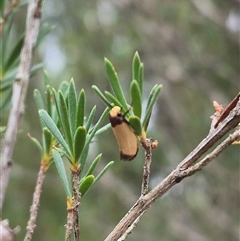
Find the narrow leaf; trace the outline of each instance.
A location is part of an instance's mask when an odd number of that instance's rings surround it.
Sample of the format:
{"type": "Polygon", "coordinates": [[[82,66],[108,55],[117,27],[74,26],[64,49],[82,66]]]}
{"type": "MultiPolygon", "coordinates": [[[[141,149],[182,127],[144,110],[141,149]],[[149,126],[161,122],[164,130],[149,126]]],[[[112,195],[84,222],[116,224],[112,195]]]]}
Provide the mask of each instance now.
{"type": "Polygon", "coordinates": [[[111,124],[109,123],[104,126],[98,129],[96,133],[95,132],[95,136],[99,135],[108,130],[112,128],[111,124]]]}
{"type": "Polygon", "coordinates": [[[146,108],[145,116],[142,123],[143,129],[146,133],[147,130],[151,115],[153,107],[156,101],[162,87],[162,85],[155,85],[152,89],[148,98],[148,100],[146,108]]]}
{"type": "Polygon", "coordinates": [[[12,79],[9,79],[5,80],[7,79],[1,80],[0,81],[0,91],[2,92],[10,88],[12,88],[14,81],[13,77],[12,79]]]}
{"type": "Polygon", "coordinates": [[[60,90],[59,92],[59,101],[60,105],[59,106],[60,118],[64,133],[68,144],[70,149],[71,153],[73,153],[73,145],[71,133],[70,129],[70,125],[68,117],[68,112],[66,103],[64,99],[63,93],[60,90]]]}
{"type": "Polygon", "coordinates": [[[34,97],[36,105],[38,109],[44,109],[44,104],[41,94],[38,89],[35,89],[34,92],[34,97]]]}
{"type": "Polygon", "coordinates": [[[140,90],[141,96],[142,94],[143,85],[144,77],[144,65],[145,64],[141,63],[139,69],[139,76],[138,83],[140,90]]]}
{"type": "Polygon", "coordinates": [[[53,156],[56,166],[60,179],[62,183],[67,196],[68,197],[72,197],[72,195],[70,189],[69,183],[67,177],[66,171],[64,166],[63,161],[59,153],[55,150],[53,150],[53,156]]]}
{"type": "Polygon", "coordinates": [[[69,87],[69,83],[67,81],[63,81],[63,83],[62,81],[59,87],[59,89],[63,94],[64,98],[66,98],[68,94],[69,87]]]}
{"type": "Polygon", "coordinates": [[[58,128],[62,127],[62,126],[60,118],[60,113],[59,106],[60,104],[59,97],[55,89],[53,88],[51,90],[54,98],[54,102],[56,104],[51,107],[53,107],[52,112],[52,118],[58,127],[58,128]]]}
{"type": "Polygon", "coordinates": [[[80,158],[80,162],[82,170],[83,171],[85,166],[87,155],[88,155],[89,147],[91,141],[102,122],[107,116],[109,112],[109,108],[106,108],[105,110],[100,117],[98,121],[94,126],[88,133],[89,133],[86,138],[86,141],[85,146],[83,150],[82,154],[80,158]]]}
{"type": "Polygon", "coordinates": [[[90,128],[94,117],[96,112],[96,106],[94,106],[91,111],[87,120],[86,125],[86,131],[88,132],[90,128]]]}
{"type": "Polygon", "coordinates": [[[141,62],[140,57],[138,53],[139,52],[135,52],[132,63],[132,80],[134,80],[134,79],[138,81],[139,79],[139,70],[141,62]]]}
{"type": "Polygon", "coordinates": [[[73,137],[76,129],[76,124],[77,106],[77,99],[75,85],[73,79],[70,81],[69,88],[68,100],[69,118],[70,128],[71,132],[71,136],[73,137]]]}
{"type": "Polygon", "coordinates": [[[74,156],[75,162],[78,162],[80,156],[84,147],[86,138],[86,131],[84,127],[83,126],[79,126],[76,131],[74,138],[74,156]]]}
{"type": "Polygon", "coordinates": [[[70,151],[68,146],[59,130],[56,125],[53,121],[49,115],[45,110],[41,109],[40,111],[39,109],[39,114],[41,119],[49,130],[50,130],[53,135],[56,139],[62,146],[66,152],[69,157],[70,157],[70,151]]]}
{"type": "Polygon", "coordinates": [[[102,170],[95,179],[92,185],[94,185],[105,173],[114,163],[114,161],[112,161],[108,163],[102,170]]]}
{"type": "Polygon", "coordinates": [[[110,102],[108,100],[99,89],[97,86],[93,85],[92,88],[102,100],[107,106],[111,108],[112,106],[110,102]]]}
{"type": "Polygon", "coordinates": [[[44,138],[43,142],[44,152],[46,155],[49,155],[51,151],[52,147],[52,135],[50,131],[48,130],[50,129],[44,128],[43,129],[43,140],[44,138]]]}
{"type": "Polygon", "coordinates": [[[77,114],[76,119],[77,119],[76,124],[76,129],[79,126],[83,126],[84,124],[85,110],[86,106],[86,102],[85,91],[82,89],[79,95],[77,110],[77,114]]]}
{"type": "Polygon", "coordinates": [[[46,36],[54,27],[55,26],[51,26],[45,23],[42,25],[41,25],[37,39],[36,43],[36,47],[41,43],[46,36]]]}
{"type": "Polygon", "coordinates": [[[129,123],[132,128],[133,129],[135,134],[139,136],[142,134],[142,130],[141,121],[138,116],[131,116],[129,119],[129,123]]]}
{"type": "MultiPolygon", "coordinates": [[[[105,94],[108,98],[114,105],[115,106],[123,107],[122,106],[122,105],[116,97],[109,92],[107,91],[105,91],[105,94]]],[[[113,107],[112,105],[111,108],[113,107]]],[[[123,110],[126,111],[128,110],[123,110]]]]}
{"type": "Polygon", "coordinates": [[[48,73],[46,73],[48,72],[44,70],[44,78],[45,86],[49,86],[47,85],[51,86],[51,81],[48,73]]]}
{"type": "Polygon", "coordinates": [[[32,140],[30,141],[33,141],[33,144],[34,142],[40,151],[41,155],[43,155],[43,149],[40,143],[37,139],[33,137],[28,133],[28,137],[32,140]]]}
{"type": "Polygon", "coordinates": [[[81,197],[88,191],[94,181],[95,177],[92,175],[88,175],[90,176],[86,176],[81,183],[79,189],[80,194],[81,192],[81,197]]]}
{"type": "Polygon", "coordinates": [[[141,118],[142,108],[142,98],[139,86],[137,81],[135,79],[131,82],[130,89],[131,102],[134,114],[140,118],[141,118]]]}
{"type": "Polygon", "coordinates": [[[79,162],[81,167],[81,171],[80,176],[80,178],[83,173],[85,166],[89,150],[89,143],[87,146],[85,142],[85,146],[81,154],[79,162]]]}
{"type": "Polygon", "coordinates": [[[111,62],[106,58],[105,59],[105,63],[107,71],[108,76],[110,81],[111,86],[117,98],[124,108],[125,109],[129,108],[127,106],[126,98],[125,97],[122,89],[116,72],[111,62]]]}
{"type": "Polygon", "coordinates": [[[48,84],[46,87],[46,91],[45,95],[46,93],[47,111],[52,118],[52,108],[53,102],[52,89],[48,84]]]}
{"type": "Polygon", "coordinates": [[[102,154],[99,154],[94,160],[88,170],[86,174],[86,176],[88,176],[92,174],[93,174],[94,171],[98,163],[102,156],[102,154]]]}
{"type": "Polygon", "coordinates": [[[5,72],[6,72],[19,61],[19,57],[21,49],[23,44],[23,39],[24,41],[25,34],[23,34],[19,39],[15,46],[13,48],[11,53],[10,54],[8,59],[7,60],[4,68],[5,72]]]}
{"type": "Polygon", "coordinates": [[[5,91],[4,96],[1,97],[0,106],[0,113],[1,113],[6,109],[8,109],[11,102],[12,92],[11,88],[10,90],[5,91]]]}

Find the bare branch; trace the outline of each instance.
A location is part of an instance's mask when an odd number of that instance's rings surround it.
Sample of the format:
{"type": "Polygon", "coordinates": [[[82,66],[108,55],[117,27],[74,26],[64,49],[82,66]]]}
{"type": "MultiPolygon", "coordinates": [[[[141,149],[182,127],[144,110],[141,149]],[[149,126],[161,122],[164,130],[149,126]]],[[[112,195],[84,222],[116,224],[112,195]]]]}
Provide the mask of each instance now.
{"type": "Polygon", "coordinates": [[[33,52],[39,30],[41,15],[41,10],[42,0],[29,0],[28,10],[26,24],[26,34],[20,57],[20,62],[17,76],[15,82],[13,86],[13,91],[11,104],[12,104],[9,116],[8,123],[6,131],[2,145],[1,153],[0,154],[1,158],[0,167],[0,210],[2,209],[5,193],[8,184],[10,169],[12,162],[12,156],[17,136],[17,133],[21,118],[24,112],[24,103],[28,85],[29,81],[31,66],[32,66],[33,52]]]}
{"type": "Polygon", "coordinates": [[[79,216],[78,212],[80,203],[81,195],[79,191],[79,179],[80,169],[80,165],[75,169],[71,168],[71,170],[73,178],[73,197],[72,199],[73,201],[68,209],[67,222],[66,228],[65,239],[66,241],[70,241],[72,232],[74,232],[74,239],[75,241],[79,241],[80,239],[80,231],[79,220],[79,216]]]}
{"type": "Polygon", "coordinates": [[[42,187],[45,176],[45,166],[41,165],[38,175],[37,183],[35,189],[33,197],[33,201],[32,205],[30,209],[30,218],[28,222],[27,231],[26,235],[25,236],[24,241],[30,241],[32,238],[33,233],[36,226],[36,221],[38,210],[39,205],[40,201],[41,191],[42,193],[42,187]]]}
{"type": "Polygon", "coordinates": [[[217,127],[217,128],[212,130],[205,139],[203,139],[197,147],[178,165],[178,168],[185,169],[192,165],[199,158],[210,148],[227,133],[232,129],[237,126],[240,121],[240,101],[238,101],[238,103],[235,108],[231,111],[228,117],[224,120],[223,120],[222,124],[217,127]]]}
{"type": "Polygon", "coordinates": [[[143,169],[143,175],[142,186],[141,195],[145,195],[148,191],[149,182],[150,172],[150,167],[152,159],[152,150],[151,145],[152,141],[149,139],[145,139],[143,146],[145,150],[145,161],[143,169]]]}
{"type": "Polygon", "coordinates": [[[240,121],[240,99],[236,106],[230,113],[228,117],[224,120],[222,124],[212,131],[209,134],[170,174],[160,183],[148,193],[145,196],[141,195],[137,201],[129,211],[116,226],[113,230],[104,241],[113,241],[118,239],[123,240],[135,226],[139,219],[154,202],[162,196],[173,186],[180,182],[184,178],[189,176],[200,170],[218,156],[219,152],[220,153],[232,143],[240,138],[240,130],[237,130],[224,141],[219,145],[209,154],[201,161],[193,166],[190,166],[194,163],[212,146],[229,131],[238,125],[240,121]]]}
{"type": "Polygon", "coordinates": [[[181,171],[180,177],[183,178],[193,175],[194,173],[199,171],[203,169],[202,168],[208,164],[220,154],[223,150],[236,141],[240,138],[240,129],[234,131],[234,133],[229,135],[227,139],[226,139],[220,144],[209,154],[203,159],[199,162],[185,170],[181,171]]]}

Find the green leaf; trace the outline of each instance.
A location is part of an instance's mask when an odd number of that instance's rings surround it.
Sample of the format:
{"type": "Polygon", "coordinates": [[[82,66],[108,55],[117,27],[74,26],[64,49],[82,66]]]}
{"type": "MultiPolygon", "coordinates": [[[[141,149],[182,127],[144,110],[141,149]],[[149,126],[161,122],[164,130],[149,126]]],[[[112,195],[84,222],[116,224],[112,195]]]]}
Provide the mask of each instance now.
{"type": "MultiPolygon", "coordinates": [[[[5,66],[6,54],[8,50],[8,48],[10,41],[10,33],[12,28],[14,17],[16,11],[11,11],[8,16],[8,20],[7,20],[5,25],[3,29],[3,32],[1,42],[1,48],[2,52],[1,54],[1,58],[0,58],[2,62],[1,63],[1,67],[5,66]]],[[[2,70],[3,76],[6,73],[3,68],[2,70]]]]}
{"type": "Polygon", "coordinates": [[[63,94],[64,98],[66,98],[68,94],[69,87],[69,83],[67,81],[63,81],[63,83],[62,81],[59,87],[59,89],[63,94]]]}
{"type": "MultiPolygon", "coordinates": [[[[0,89],[2,91],[12,87],[14,83],[15,79],[18,69],[17,67],[13,69],[5,75],[3,77],[1,82],[0,89]]],[[[38,64],[34,66],[33,67],[31,70],[31,74],[34,74],[35,72],[43,67],[43,64],[38,64]]]]}
{"type": "Polygon", "coordinates": [[[128,108],[127,104],[126,99],[125,97],[122,89],[116,72],[111,62],[106,58],[105,59],[105,63],[107,71],[108,76],[110,81],[111,86],[117,98],[121,104],[122,104],[123,108],[127,110],[128,108]]]}
{"type": "Polygon", "coordinates": [[[111,124],[109,123],[104,126],[98,129],[96,133],[95,132],[95,136],[99,135],[108,130],[112,128],[111,124]]]}
{"type": "Polygon", "coordinates": [[[89,134],[87,138],[87,142],[90,143],[91,140],[96,132],[99,128],[100,125],[107,116],[108,116],[109,112],[109,108],[107,107],[104,111],[95,125],[89,132],[89,134]]]}
{"type": "Polygon", "coordinates": [[[54,26],[51,26],[45,23],[41,25],[40,28],[37,39],[36,43],[35,48],[39,45],[52,29],[54,29],[54,26]]]}
{"type": "Polygon", "coordinates": [[[140,118],[141,118],[142,110],[142,98],[139,86],[137,81],[135,79],[131,82],[130,89],[130,93],[132,105],[133,110],[134,114],[140,118]]]}
{"type": "Polygon", "coordinates": [[[80,92],[78,102],[77,110],[77,114],[76,119],[77,119],[76,124],[76,129],[79,126],[83,126],[84,124],[85,111],[86,105],[86,100],[85,91],[82,89],[80,92]]]}
{"type": "Polygon", "coordinates": [[[85,146],[81,154],[79,162],[81,167],[81,171],[80,176],[80,178],[84,170],[88,154],[89,150],[89,145],[90,147],[89,143],[87,146],[85,142],[85,146]]]}
{"type": "MultiPolygon", "coordinates": [[[[53,87],[52,89],[52,93],[54,97],[56,110],[56,114],[59,121],[60,126],[61,125],[60,120],[60,110],[59,108],[60,104],[59,97],[55,89],[53,87]]],[[[52,119],[55,120],[56,120],[56,116],[55,118],[52,119]]],[[[53,121],[56,123],[58,122],[53,121]]]]}
{"type": "Polygon", "coordinates": [[[36,105],[38,109],[44,109],[44,104],[41,94],[38,89],[35,89],[34,92],[34,97],[36,105]]]}
{"type": "Polygon", "coordinates": [[[0,91],[2,92],[9,89],[10,88],[12,88],[14,82],[14,78],[10,79],[5,80],[5,79],[0,82],[0,91]]]}
{"type": "Polygon", "coordinates": [[[63,93],[60,90],[59,93],[59,107],[60,117],[61,125],[62,125],[65,136],[66,139],[70,149],[70,152],[73,153],[73,145],[71,133],[70,129],[70,125],[68,117],[68,112],[66,103],[64,99],[63,93]]]}
{"type": "Polygon", "coordinates": [[[86,139],[85,146],[83,150],[82,154],[80,158],[81,170],[83,171],[85,166],[86,160],[88,154],[89,148],[90,143],[92,139],[95,135],[95,134],[102,122],[107,116],[109,112],[109,108],[106,108],[104,112],[102,114],[97,122],[94,126],[88,133],[86,139]]]}
{"type": "Polygon", "coordinates": [[[1,18],[3,15],[4,11],[5,7],[4,9],[5,4],[5,0],[1,0],[3,1],[0,1],[0,10],[1,18]]]}
{"type": "Polygon", "coordinates": [[[52,95],[52,89],[48,84],[46,87],[46,93],[47,107],[47,111],[52,118],[52,108],[53,102],[52,98],[53,100],[52,95]]]}
{"type": "Polygon", "coordinates": [[[104,174],[114,163],[114,161],[112,161],[108,163],[102,170],[95,179],[92,185],[94,185],[104,174]]]}
{"type": "Polygon", "coordinates": [[[74,138],[74,158],[76,163],[78,161],[84,147],[86,138],[86,131],[84,127],[83,126],[79,126],[76,131],[74,138]]]}
{"type": "Polygon", "coordinates": [[[80,194],[81,192],[81,197],[88,191],[94,181],[95,177],[92,175],[88,175],[90,176],[86,176],[81,183],[79,189],[80,194]]]}
{"type": "Polygon", "coordinates": [[[133,129],[135,134],[139,136],[142,134],[142,130],[141,121],[139,117],[137,116],[131,116],[129,119],[129,123],[132,128],[133,129]]]}
{"type": "Polygon", "coordinates": [[[139,70],[141,62],[140,57],[138,53],[139,52],[135,52],[132,63],[132,80],[134,80],[134,79],[138,81],[139,79],[139,70]]]}
{"type": "Polygon", "coordinates": [[[52,135],[50,131],[48,130],[50,129],[44,128],[43,129],[43,140],[44,138],[43,142],[44,152],[46,155],[49,155],[51,151],[52,147],[52,135]]]}
{"type": "Polygon", "coordinates": [[[76,124],[77,106],[77,99],[75,85],[73,79],[70,82],[69,86],[68,103],[69,115],[69,119],[71,134],[72,138],[74,136],[76,128],[76,124]]]}
{"type": "Polygon", "coordinates": [[[45,86],[49,86],[47,85],[51,86],[51,81],[48,73],[46,73],[48,72],[44,70],[44,78],[45,86]]]}
{"type": "Polygon", "coordinates": [[[40,119],[43,121],[46,126],[50,131],[52,134],[56,139],[62,146],[66,152],[67,155],[70,160],[70,156],[71,156],[69,148],[62,135],[58,129],[56,125],[53,121],[49,115],[45,110],[41,109],[42,110],[39,110],[40,119]]]}
{"type": "Polygon", "coordinates": [[[69,183],[67,177],[66,171],[64,166],[63,161],[60,154],[55,150],[53,150],[53,156],[56,166],[60,179],[62,183],[67,196],[68,197],[72,197],[72,195],[70,189],[69,183]]]}
{"type": "Polygon", "coordinates": [[[143,85],[144,77],[144,65],[145,64],[141,63],[139,69],[138,85],[139,85],[141,96],[142,94],[143,85]]]}
{"type": "Polygon", "coordinates": [[[4,69],[5,72],[9,72],[7,71],[19,61],[19,58],[20,54],[24,39],[25,35],[25,32],[19,39],[16,44],[12,49],[12,51],[9,56],[5,64],[4,69]]]}
{"type": "Polygon", "coordinates": [[[151,115],[153,107],[156,101],[162,87],[162,85],[160,85],[156,84],[152,89],[148,98],[148,100],[146,108],[145,116],[142,123],[143,129],[146,133],[147,130],[151,115]]]}
{"type": "MultiPolygon", "coordinates": [[[[108,98],[114,105],[115,106],[123,107],[122,106],[122,105],[116,97],[109,92],[107,91],[105,91],[105,94],[108,98]]],[[[113,107],[112,105],[111,108],[113,107]]],[[[125,111],[127,111],[126,109],[125,111]]]]}
{"type": "Polygon", "coordinates": [[[100,90],[96,85],[92,85],[92,88],[102,100],[107,106],[111,108],[112,106],[110,102],[108,100],[103,94],[100,90]]]}
{"type": "Polygon", "coordinates": [[[37,139],[33,137],[29,134],[28,133],[28,137],[32,140],[30,141],[34,141],[32,142],[35,143],[39,150],[42,156],[43,154],[43,149],[40,143],[37,139]]]}
{"type": "Polygon", "coordinates": [[[88,176],[92,174],[93,174],[94,171],[98,163],[102,156],[102,154],[99,154],[94,160],[88,170],[86,174],[86,176],[88,176]]]}
{"type": "Polygon", "coordinates": [[[1,96],[0,107],[0,112],[1,114],[3,110],[4,112],[4,110],[9,108],[11,101],[12,93],[12,89],[5,91],[4,96],[1,96]]]}
{"type": "Polygon", "coordinates": [[[86,131],[88,132],[90,128],[94,117],[96,112],[96,106],[94,106],[91,111],[87,120],[86,125],[86,131]]]}

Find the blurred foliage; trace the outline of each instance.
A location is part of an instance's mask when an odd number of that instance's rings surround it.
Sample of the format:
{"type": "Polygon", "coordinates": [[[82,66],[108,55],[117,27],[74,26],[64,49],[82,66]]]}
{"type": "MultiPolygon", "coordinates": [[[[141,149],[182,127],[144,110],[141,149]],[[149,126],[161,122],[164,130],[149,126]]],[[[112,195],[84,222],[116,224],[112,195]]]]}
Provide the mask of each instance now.
{"type": "MultiPolygon", "coordinates": [[[[23,30],[18,34],[15,35],[14,30],[15,26],[16,16],[19,11],[22,11],[26,4],[26,2],[21,4],[19,0],[12,1],[6,1],[2,0],[0,7],[1,16],[2,18],[0,24],[0,37],[1,41],[0,50],[0,100],[1,98],[0,107],[0,112],[1,114],[0,119],[0,123],[1,127],[6,125],[6,116],[9,111],[12,93],[12,87],[14,83],[18,71],[18,67],[20,60],[20,55],[24,40],[25,36],[25,30],[23,30]]],[[[49,25],[43,24],[40,28],[39,33],[35,47],[36,49],[46,36],[52,29],[49,25]]],[[[32,76],[40,69],[44,66],[41,64],[36,64],[32,67],[30,75],[32,76]]],[[[0,133],[2,133],[1,129],[0,133]]]]}
{"type": "MultiPolygon", "coordinates": [[[[62,80],[74,77],[77,89],[84,88],[87,95],[92,96],[88,101],[88,107],[99,103],[96,118],[100,116],[104,108],[90,87],[94,84],[106,90],[110,90],[103,60],[104,56],[112,60],[121,80],[128,86],[131,80],[131,59],[137,49],[144,63],[146,93],[142,93],[145,99],[153,84],[163,84],[163,89],[153,112],[153,119],[149,126],[149,136],[159,141],[159,146],[153,153],[153,161],[151,169],[151,182],[152,186],[159,182],[207,135],[210,124],[210,117],[213,113],[212,101],[215,100],[226,106],[239,91],[239,2],[235,0],[225,1],[221,0],[185,1],[162,0],[134,1],[49,1],[44,2],[43,21],[56,26],[41,44],[34,61],[43,60],[47,70],[56,82],[57,87],[62,80]]],[[[239,146],[235,145],[230,147],[201,172],[183,181],[152,206],[148,213],[144,216],[128,239],[132,241],[159,240],[187,241],[238,240],[239,211],[239,146]]],[[[110,171],[100,180],[100,185],[94,186],[80,206],[81,236],[83,240],[103,240],[140,195],[142,168],[144,158],[141,148],[135,161],[128,163],[117,161],[110,171]]],[[[42,75],[33,77],[29,87],[28,98],[26,104],[26,113],[20,129],[14,157],[14,165],[2,216],[9,219],[12,225],[21,225],[22,231],[16,240],[22,240],[28,216],[37,173],[39,158],[36,153],[36,147],[28,140],[27,131],[33,136],[41,136],[40,132],[41,128],[33,100],[33,88],[43,88],[42,75]]],[[[47,176],[42,195],[34,240],[59,240],[63,238],[66,219],[64,193],[55,169],[51,168],[47,176]]],[[[118,158],[118,147],[110,130],[94,140],[90,147],[89,158],[94,158],[99,152],[103,153],[102,160],[105,164],[118,158]]],[[[12,34],[18,37],[23,31],[22,27],[25,20],[24,9],[16,17],[12,34]]]]}

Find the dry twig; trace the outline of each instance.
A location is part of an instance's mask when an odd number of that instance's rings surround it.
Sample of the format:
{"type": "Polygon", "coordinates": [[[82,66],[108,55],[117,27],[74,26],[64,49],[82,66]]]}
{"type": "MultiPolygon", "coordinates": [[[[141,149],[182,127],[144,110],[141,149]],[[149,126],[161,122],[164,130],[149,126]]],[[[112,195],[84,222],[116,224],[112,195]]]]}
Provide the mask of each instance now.
{"type": "MultiPolygon", "coordinates": [[[[240,131],[238,129],[226,139],[219,145],[209,154],[197,164],[193,165],[202,155],[228,132],[235,127],[240,123],[240,99],[236,106],[230,113],[228,117],[215,129],[211,131],[208,135],[174,170],[161,182],[154,188],[144,196],[142,195],[128,212],[116,226],[113,230],[108,236],[105,240],[106,241],[124,240],[134,227],[140,218],[153,203],[167,192],[170,188],[178,183],[186,177],[193,175],[195,172],[199,171],[210,162],[218,156],[224,149],[230,145],[235,141],[239,139],[240,135],[240,131]]],[[[213,120],[214,124],[216,123],[216,120],[213,120]]]]}
{"type": "Polygon", "coordinates": [[[45,177],[45,166],[41,165],[38,175],[37,183],[35,189],[33,197],[33,201],[32,205],[30,209],[30,218],[28,222],[27,228],[27,232],[25,236],[24,241],[30,241],[34,232],[34,230],[36,226],[36,221],[38,209],[40,201],[40,197],[42,189],[43,182],[45,177]]]}
{"type": "Polygon", "coordinates": [[[19,69],[13,87],[13,91],[11,103],[11,108],[9,116],[8,123],[5,135],[2,143],[0,157],[1,155],[0,170],[0,211],[2,208],[6,189],[8,185],[10,171],[12,163],[12,156],[17,136],[17,133],[21,118],[24,112],[24,103],[28,85],[29,81],[31,66],[32,66],[33,52],[39,30],[41,15],[41,10],[42,0],[29,0],[28,10],[26,24],[26,33],[24,43],[21,51],[19,69]]]}

